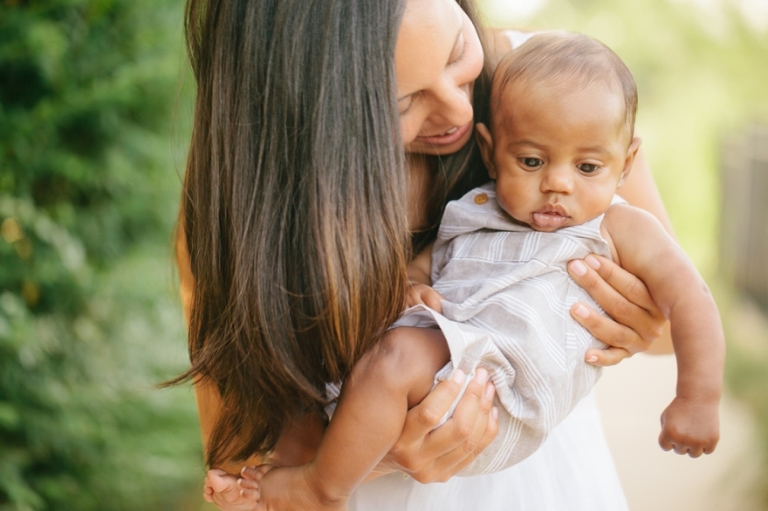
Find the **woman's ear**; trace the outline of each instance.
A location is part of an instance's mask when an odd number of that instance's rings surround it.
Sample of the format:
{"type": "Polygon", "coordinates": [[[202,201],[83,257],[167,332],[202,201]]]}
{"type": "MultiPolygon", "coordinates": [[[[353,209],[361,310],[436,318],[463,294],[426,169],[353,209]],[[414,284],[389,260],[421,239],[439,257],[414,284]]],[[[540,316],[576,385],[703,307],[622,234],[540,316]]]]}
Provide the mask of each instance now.
{"type": "Polygon", "coordinates": [[[495,180],[496,178],[496,170],[493,163],[493,140],[491,134],[486,125],[482,123],[478,123],[476,126],[476,138],[480,147],[482,158],[488,170],[490,177],[495,180]]]}
{"type": "Polygon", "coordinates": [[[630,172],[636,155],[640,147],[642,140],[640,137],[634,137],[631,142],[627,151],[627,155],[625,161],[624,167],[621,174],[620,178],[618,182],[617,188],[621,187],[624,183],[630,172]]]}

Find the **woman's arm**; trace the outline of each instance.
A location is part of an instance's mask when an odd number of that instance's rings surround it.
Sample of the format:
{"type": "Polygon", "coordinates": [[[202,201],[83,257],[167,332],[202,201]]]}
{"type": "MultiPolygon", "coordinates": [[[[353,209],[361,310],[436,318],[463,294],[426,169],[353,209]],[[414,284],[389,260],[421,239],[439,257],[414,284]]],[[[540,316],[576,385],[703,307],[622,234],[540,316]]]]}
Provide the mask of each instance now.
{"type": "Polygon", "coordinates": [[[659,220],[666,231],[674,237],[673,228],[667,214],[662,201],[651,172],[650,167],[641,146],[637,153],[632,166],[632,169],[622,187],[619,191],[619,195],[624,198],[627,202],[636,207],[646,210],[659,220]]]}

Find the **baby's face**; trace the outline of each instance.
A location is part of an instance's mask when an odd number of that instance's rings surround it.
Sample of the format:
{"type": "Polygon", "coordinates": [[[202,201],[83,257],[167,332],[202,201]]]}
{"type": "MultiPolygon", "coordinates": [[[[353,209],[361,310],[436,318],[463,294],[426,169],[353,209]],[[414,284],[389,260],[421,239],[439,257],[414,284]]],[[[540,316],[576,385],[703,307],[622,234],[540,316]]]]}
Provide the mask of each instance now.
{"type": "Polygon", "coordinates": [[[614,194],[623,181],[639,144],[639,138],[630,143],[630,132],[624,120],[625,107],[622,96],[601,83],[594,83],[580,90],[568,90],[563,85],[558,87],[514,84],[505,87],[500,98],[492,102],[494,121],[491,134],[479,128],[481,147],[492,178],[496,180],[496,194],[501,207],[516,220],[539,231],[549,232],[564,227],[581,224],[607,211],[614,194]]]}

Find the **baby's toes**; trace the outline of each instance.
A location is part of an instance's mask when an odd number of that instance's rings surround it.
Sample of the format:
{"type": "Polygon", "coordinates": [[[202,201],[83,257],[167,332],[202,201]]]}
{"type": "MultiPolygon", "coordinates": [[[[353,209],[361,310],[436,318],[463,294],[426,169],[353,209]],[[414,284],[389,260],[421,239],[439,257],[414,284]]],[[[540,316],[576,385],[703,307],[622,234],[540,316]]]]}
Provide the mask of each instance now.
{"type": "Polygon", "coordinates": [[[251,480],[240,478],[238,481],[238,486],[240,489],[240,493],[242,497],[253,499],[257,501],[260,499],[260,482],[258,482],[251,480]]]}
{"type": "Polygon", "coordinates": [[[249,480],[254,482],[259,483],[266,473],[274,467],[270,465],[260,465],[255,467],[251,466],[244,467],[241,471],[241,475],[243,480],[249,480]]]}
{"type": "Polygon", "coordinates": [[[252,500],[257,503],[259,502],[261,495],[259,490],[240,489],[240,494],[241,498],[252,500]]]}
{"type": "Polygon", "coordinates": [[[238,478],[238,486],[242,489],[258,490],[260,487],[260,481],[250,480],[252,479],[238,478]]]}

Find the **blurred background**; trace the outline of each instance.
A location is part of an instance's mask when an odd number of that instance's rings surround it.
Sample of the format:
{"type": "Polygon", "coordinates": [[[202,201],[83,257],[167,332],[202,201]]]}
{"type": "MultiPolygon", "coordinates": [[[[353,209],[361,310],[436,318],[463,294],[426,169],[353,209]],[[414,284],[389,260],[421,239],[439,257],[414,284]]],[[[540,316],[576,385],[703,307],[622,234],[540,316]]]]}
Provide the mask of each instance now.
{"type": "MultiPolygon", "coordinates": [[[[204,471],[193,394],[187,386],[157,391],[154,385],[181,372],[188,363],[171,246],[191,116],[192,87],[182,43],[183,0],[0,0],[0,511],[55,510],[211,510],[200,499],[204,471]]],[[[768,0],[645,0],[637,3],[602,0],[478,0],[488,26],[528,29],[556,28],[587,33],[610,45],[628,64],[639,84],[638,130],[680,242],[710,284],[723,314],[728,342],[727,392],[722,406],[723,436],[715,455],[693,460],[662,452],[656,444],[659,415],[674,393],[675,366],[673,357],[638,356],[607,371],[598,388],[605,426],[632,510],[768,510],[768,134],[768,0]]]]}

